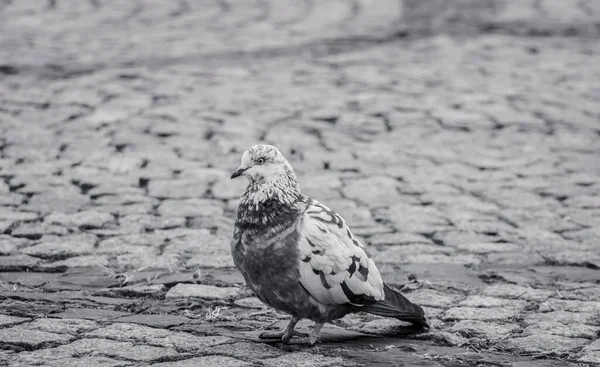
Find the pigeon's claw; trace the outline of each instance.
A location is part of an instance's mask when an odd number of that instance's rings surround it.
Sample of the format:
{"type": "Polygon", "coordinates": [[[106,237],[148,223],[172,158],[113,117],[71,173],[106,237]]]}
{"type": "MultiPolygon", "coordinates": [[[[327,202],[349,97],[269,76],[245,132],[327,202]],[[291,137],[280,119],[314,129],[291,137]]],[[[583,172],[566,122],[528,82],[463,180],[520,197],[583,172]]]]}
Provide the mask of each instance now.
{"type": "Polygon", "coordinates": [[[294,330],[295,326],[300,319],[301,318],[293,317],[288,325],[285,330],[277,332],[264,332],[259,335],[259,339],[281,339],[284,344],[287,344],[293,336],[303,337],[308,337],[308,335],[294,330]]]}
{"type": "Polygon", "coordinates": [[[305,338],[309,336],[308,334],[296,331],[293,331],[290,333],[286,330],[282,331],[276,332],[264,332],[259,335],[260,340],[261,339],[278,339],[282,340],[283,343],[288,343],[291,339],[291,338],[295,336],[298,337],[305,338]]]}
{"type": "Polygon", "coordinates": [[[316,344],[319,339],[319,335],[320,331],[324,324],[325,323],[315,323],[314,327],[309,337],[309,344],[312,346],[316,344]]]}

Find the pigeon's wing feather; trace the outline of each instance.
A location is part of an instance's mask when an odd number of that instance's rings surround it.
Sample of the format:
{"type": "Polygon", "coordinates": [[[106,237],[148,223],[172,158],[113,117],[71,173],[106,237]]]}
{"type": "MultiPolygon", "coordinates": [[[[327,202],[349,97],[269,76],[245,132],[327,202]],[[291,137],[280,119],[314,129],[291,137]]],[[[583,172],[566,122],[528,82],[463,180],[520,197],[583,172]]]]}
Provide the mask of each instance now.
{"type": "Polygon", "coordinates": [[[316,201],[312,200],[305,211],[301,223],[299,245],[301,258],[299,262],[300,284],[320,303],[332,305],[340,304],[351,304],[355,306],[361,306],[382,300],[385,296],[383,280],[370,255],[365,247],[351,232],[344,220],[333,211],[316,201]]]}

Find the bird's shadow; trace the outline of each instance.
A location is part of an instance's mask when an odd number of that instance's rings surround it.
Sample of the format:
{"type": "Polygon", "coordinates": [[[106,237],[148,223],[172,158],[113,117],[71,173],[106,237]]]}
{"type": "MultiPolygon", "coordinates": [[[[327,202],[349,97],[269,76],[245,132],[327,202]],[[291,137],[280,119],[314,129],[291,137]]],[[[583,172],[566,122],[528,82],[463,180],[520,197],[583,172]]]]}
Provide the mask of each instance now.
{"type": "MultiPolygon", "coordinates": [[[[316,346],[327,344],[339,344],[349,342],[364,344],[368,344],[384,338],[405,339],[413,335],[423,332],[423,328],[412,326],[400,326],[386,329],[380,333],[367,333],[356,331],[346,329],[332,325],[325,325],[321,331],[318,342],[316,346]]],[[[284,345],[281,339],[277,338],[262,339],[260,336],[264,330],[257,330],[243,333],[247,339],[254,342],[272,345],[284,345]]],[[[291,347],[312,347],[306,338],[294,337],[286,344],[291,347]]],[[[310,333],[311,330],[305,327],[301,327],[296,330],[305,333],[310,333]]]]}

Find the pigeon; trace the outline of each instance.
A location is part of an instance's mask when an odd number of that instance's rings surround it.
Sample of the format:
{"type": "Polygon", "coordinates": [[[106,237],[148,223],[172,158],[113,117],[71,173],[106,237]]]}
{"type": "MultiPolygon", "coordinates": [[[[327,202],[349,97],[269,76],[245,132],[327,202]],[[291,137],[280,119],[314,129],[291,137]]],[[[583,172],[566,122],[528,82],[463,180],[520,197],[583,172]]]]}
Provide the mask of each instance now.
{"type": "Polygon", "coordinates": [[[321,328],[326,323],[354,312],[364,312],[409,322],[421,329],[428,328],[423,309],[386,285],[367,248],[355,237],[342,217],[316,200],[302,194],[292,167],[276,147],[269,145],[255,145],[243,153],[240,167],[231,175],[232,179],[245,175],[249,182],[239,201],[231,244],[232,255],[236,267],[242,274],[248,286],[263,303],[292,316],[287,328],[279,332],[265,332],[258,336],[262,339],[280,339],[285,345],[294,336],[304,337],[312,346],[318,341],[321,328]],[[314,321],[314,326],[309,336],[294,330],[298,321],[305,318],[314,321]]]}

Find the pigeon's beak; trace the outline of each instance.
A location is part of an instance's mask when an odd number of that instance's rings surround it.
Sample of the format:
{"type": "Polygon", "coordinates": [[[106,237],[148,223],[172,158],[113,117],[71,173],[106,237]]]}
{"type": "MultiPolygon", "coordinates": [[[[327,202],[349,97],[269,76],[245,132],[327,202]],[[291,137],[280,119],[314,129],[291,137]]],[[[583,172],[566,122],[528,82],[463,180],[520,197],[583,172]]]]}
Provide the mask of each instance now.
{"type": "Polygon", "coordinates": [[[241,176],[245,172],[247,168],[244,168],[240,167],[231,175],[231,179],[237,178],[237,177],[241,176]]]}

